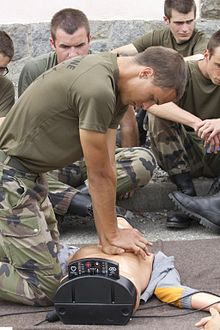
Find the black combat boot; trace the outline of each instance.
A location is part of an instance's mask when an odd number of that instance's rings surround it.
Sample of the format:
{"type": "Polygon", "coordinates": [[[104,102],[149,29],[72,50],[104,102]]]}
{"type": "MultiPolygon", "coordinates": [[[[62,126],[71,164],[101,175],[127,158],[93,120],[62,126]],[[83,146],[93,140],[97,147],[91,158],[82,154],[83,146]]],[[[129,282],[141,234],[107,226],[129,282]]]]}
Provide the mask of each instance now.
{"type": "Polygon", "coordinates": [[[192,197],[184,194],[180,192],[173,192],[169,194],[170,199],[174,202],[176,206],[182,210],[185,214],[199,220],[200,224],[214,231],[220,235],[220,193],[211,196],[199,197],[192,197]]]}
{"type": "Polygon", "coordinates": [[[177,175],[170,176],[171,181],[177,186],[178,191],[182,191],[181,192],[190,196],[196,196],[196,192],[195,189],[190,172],[186,172],[186,173],[177,174],[177,175]]]}
{"type": "MultiPolygon", "coordinates": [[[[89,216],[93,217],[93,211],[91,198],[89,194],[90,193],[86,194],[86,188],[82,190],[80,190],[80,193],[78,193],[72,198],[67,214],[72,215],[76,215],[84,217],[89,216]]],[[[125,209],[122,207],[116,205],[116,212],[117,216],[126,217],[128,212],[127,209],[125,209]]]]}
{"type": "MultiPolygon", "coordinates": [[[[92,201],[89,193],[88,188],[84,183],[82,186],[76,188],[79,190],[74,196],[71,200],[71,201],[66,214],[62,215],[56,213],[56,216],[60,230],[65,218],[66,215],[72,216],[89,217],[93,217],[93,212],[92,201]]],[[[131,212],[130,212],[122,207],[116,205],[116,212],[117,216],[120,216],[126,218],[126,219],[130,217],[131,212]]],[[[57,202],[58,194],[51,194],[50,192],[49,196],[53,206],[55,206],[57,202]]]]}
{"type": "Polygon", "coordinates": [[[76,215],[84,217],[93,215],[92,208],[92,203],[90,195],[79,192],[80,193],[76,193],[72,199],[68,209],[67,214],[72,215],[76,215]]]}
{"type": "MultiPolygon", "coordinates": [[[[71,200],[70,204],[66,213],[67,214],[58,214],[55,210],[55,213],[59,228],[61,231],[66,216],[77,216],[84,217],[88,216],[93,217],[92,204],[91,198],[88,194],[84,194],[80,192],[77,192],[71,200]]],[[[59,194],[55,194],[49,193],[49,195],[51,202],[54,208],[57,204],[59,196],[57,195],[59,194]]]]}
{"type": "Polygon", "coordinates": [[[220,190],[220,176],[217,176],[214,180],[208,192],[208,195],[213,195],[217,194],[220,190]]]}
{"type": "MultiPolygon", "coordinates": [[[[171,181],[175,184],[176,184],[178,190],[187,195],[191,196],[195,196],[196,194],[195,188],[192,179],[190,172],[186,172],[186,173],[177,174],[177,175],[170,176],[171,181]]],[[[167,220],[166,224],[167,228],[171,228],[184,229],[189,227],[191,223],[191,221],[190,217],[185,215],[185,214],[178,212],[173,212],[167,216],[167,220]]]]}

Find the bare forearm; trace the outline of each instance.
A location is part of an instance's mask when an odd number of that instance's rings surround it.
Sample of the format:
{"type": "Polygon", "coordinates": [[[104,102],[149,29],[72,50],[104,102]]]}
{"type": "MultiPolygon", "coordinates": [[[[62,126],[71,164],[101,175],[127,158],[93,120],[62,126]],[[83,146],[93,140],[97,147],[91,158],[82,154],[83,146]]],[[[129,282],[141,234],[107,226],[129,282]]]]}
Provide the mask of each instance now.
{"type": "Polygon", "coordinates": [[[179,123],[186,125],[193,128],[195,130],[197,126],[201,121],[202,120],[189,112],[184,110],[172,102],[171,102],[160,105],[154,105],[148,109],[148,113],[149,112],[160,118],[173,121],[179,123]]]}
{"type": "Polygon", "coordinates": [[[137,54],[137,50],[134,46],[133,44],[128,44],[112,50],[112,51],[110,52],[115,53],[122,56],[129,56],[137,54]]]}
{"type": "Polygon", "coordinates": [[[94,212],[96,226],[99,237],[101,241],[105,240],[109,241],[115,234],[117,230],[117,225],[115,208],[116,194],[116,177],[114,171],[108,171],[105,173],[104,169],[99,171],[101,172],[96,171],[88,172],[89,185],[90,193],[92,197],[93,208],[94,212]]]}
{"type": "Polygon", "coordinates": [[[190,56],[184,57],[184,59],[186,62],[189,61],[196,61],[204,59],[204,55],[202,54],[195,54],[190,56]]]}
{"type": "Polygon", "coordinates": [[[213,294],[211,294],[203,292],[198,292],[193,295],[191,300],[192,308],[196,309],[205,308],[206,312],[207,311],[210,309],[210,305],[207,309],[206,307],[211,304],[215,304],[212,306],[215,307],[220,313],[220,297],[216,296],[213,294]]]}

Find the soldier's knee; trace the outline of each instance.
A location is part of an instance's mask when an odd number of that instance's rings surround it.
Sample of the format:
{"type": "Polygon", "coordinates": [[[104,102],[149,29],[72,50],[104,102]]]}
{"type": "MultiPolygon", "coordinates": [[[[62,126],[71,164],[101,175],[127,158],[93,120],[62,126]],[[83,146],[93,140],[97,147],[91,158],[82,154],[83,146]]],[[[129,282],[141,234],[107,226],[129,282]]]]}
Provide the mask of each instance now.
{"type": "Polygon", "coordinates": [[[155,169],[156,169],[156,160],[152,152],[144,148],[139,148],[138,155],[139,155],[138,159],[138,163],[136,168],[137,174],[137,176],[142,185],[146,185],[152,177],[155,169]]]}

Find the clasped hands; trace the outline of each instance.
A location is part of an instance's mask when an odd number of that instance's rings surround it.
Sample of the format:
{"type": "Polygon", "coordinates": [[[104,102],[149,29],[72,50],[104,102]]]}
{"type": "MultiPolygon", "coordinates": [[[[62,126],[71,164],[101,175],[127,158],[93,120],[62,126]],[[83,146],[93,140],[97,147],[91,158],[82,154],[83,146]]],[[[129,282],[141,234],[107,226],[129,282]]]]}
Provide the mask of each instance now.
{"type": "Polygon", "coordinates": [[[126,252],[131,252],[136,255],[140,255],[144,260],[147,256],[151,255],[149,249],[153,244],[147,240],[139,230],[134,228],[123,218],[119,217],[118,219],[118,227],[116,233],[112,237],[107,239],[105,238],[100,242],[101,248],[104,253],[113,255],[117,254],[120,255],[126,252]]]}

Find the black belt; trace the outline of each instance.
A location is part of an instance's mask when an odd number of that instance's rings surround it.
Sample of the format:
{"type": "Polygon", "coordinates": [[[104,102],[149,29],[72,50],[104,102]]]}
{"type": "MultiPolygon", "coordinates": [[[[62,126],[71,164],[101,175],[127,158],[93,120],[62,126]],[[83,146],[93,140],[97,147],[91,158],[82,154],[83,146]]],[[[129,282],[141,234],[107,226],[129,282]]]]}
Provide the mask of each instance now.
{"type": "Polygon", "coordinates": [[[6,165],[16,169],[17,170],[23,172],[30,172],[30,170],[23,165],[17,158],[12,156],[8,156],[3,150],[0,150],[0,162],[6,165]]]}

